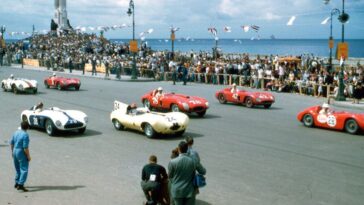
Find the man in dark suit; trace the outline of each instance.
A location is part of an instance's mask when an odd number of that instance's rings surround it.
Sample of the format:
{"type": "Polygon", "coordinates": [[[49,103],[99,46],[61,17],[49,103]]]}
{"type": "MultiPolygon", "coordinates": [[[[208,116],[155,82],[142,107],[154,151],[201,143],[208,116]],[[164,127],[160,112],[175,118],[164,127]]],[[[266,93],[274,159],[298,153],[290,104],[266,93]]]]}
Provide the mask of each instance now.
{"type": "Polygon", "coordinates": [[[206,174],[206,169],[198,162],[192,158],[187,154],[188,149],[188,145],[185,141],[181,141],[178,146],[179,153],[178,157],[171,160],[168,166],[169,177],[171,185],[171,194],[175,205],[195,205],[195,188],[193,183],[196,171],[201,174],[206,174]]]}

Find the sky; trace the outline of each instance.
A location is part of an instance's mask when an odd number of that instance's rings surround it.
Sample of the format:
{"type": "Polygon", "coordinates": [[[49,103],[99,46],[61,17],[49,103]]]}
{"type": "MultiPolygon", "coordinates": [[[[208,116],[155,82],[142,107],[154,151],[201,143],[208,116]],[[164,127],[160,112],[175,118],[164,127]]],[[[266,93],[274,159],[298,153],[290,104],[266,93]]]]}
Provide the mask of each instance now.
{"type": "MultiPolygon", "coordinates": [[[[136,35],[153,27],[154,31],[145,38],[169,38],[171,25],[181,28],[176,34],[176,38],[214,38],[208,31],[209,26],[217,29],[219,38],[248,38],[255,37],[268,38],[272,35],[281,39],[304,39],[317,38],[324,39],[328,38],[330,30],[329,23],[321,25],[322,21],[330,15],[330,11],[334,8],[342,9],[342,0],[332,0],[326,6],[322,0],[134,0],[135,8],[136,35]],[[259,32],[250,31],[245,33],[240,26],[245,25],[256,25],[260,27],[259,32]],[[286,25],[292,15],[296,15],[296,19],[291,27],[286,25]],[[223,31],[224,26],[230,26],[232,31],[228,33],[223,31]]],[[[133,19],[126,14],[129,4],[129,0],[73,0],[67,2],[68,16],[73,27],[82,26],[90,27],[107,26],[126,24],[131,25],[133,19]]],[[[54,17],[54,0],[1,0],[0,15],[0,25],[6,25],[7,32],[31,32],[34,23],[36,30],[50,29],[50,19],[54,17]]],[[[350,16],[350,20],[345,26],[345,38],[356,39],[364,39],[364,0],[345,0],[345,10],[350,16]]],[[[132,27],[127,27],[118,30],[105,32],[105,37],[110,38],[132,38],[132,27]]],[[[337,39],[341,38],[341,26],[336,15],[333,19],[333,36],[337,39]]]]}

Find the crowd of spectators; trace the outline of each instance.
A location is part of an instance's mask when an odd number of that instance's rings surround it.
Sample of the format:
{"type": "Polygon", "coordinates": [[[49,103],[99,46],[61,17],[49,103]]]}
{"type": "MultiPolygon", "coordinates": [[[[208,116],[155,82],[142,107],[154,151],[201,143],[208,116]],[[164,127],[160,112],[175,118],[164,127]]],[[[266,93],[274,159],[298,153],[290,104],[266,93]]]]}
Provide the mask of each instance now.
{"type": "MultiPolygon", "coordinates": [[[[139,76],[153,77],[159,80],[169,80],[194,81],[215,84],[230,84],[229,74],[235,83],[252,87],[281,92],[302,92],[306,94],[327,97],[328,93],[337,93],[338,77],[340,66],[329,67],[327,62],[311,54],[305,54],[298,56],[283,57],[277,55],[257,56],[251,57],[247,54],[223,54],[216,56],[212,53],[201,51],[179,52],[173,53],[166,51],[153,51],[142,43],[141,49],[137,54],[137,68],[139,76]]],[[[29,39],[29,44],[25,47],[22,41],[8,45],[3,57],[6,62],[12,62],[21,63],[22,57],[39,60],[40,65],[55,70],[60,70],[66,68],[84,70],[86,62],[95,66],[104,64],[107,76],[109,73],[131,75],[132,60],[127,43],[113,43],[102,37],[91,34],[72,33],[62,36],[56,36],[51,34],[43,35],[35,35],[29,39]]],[[[364,97],[364,92],[361,85],[363,81],[363,67],[359,62],[355,65],[346,65],[344,71],[345,95],[349,97],[360,98],[364,97]]]]}

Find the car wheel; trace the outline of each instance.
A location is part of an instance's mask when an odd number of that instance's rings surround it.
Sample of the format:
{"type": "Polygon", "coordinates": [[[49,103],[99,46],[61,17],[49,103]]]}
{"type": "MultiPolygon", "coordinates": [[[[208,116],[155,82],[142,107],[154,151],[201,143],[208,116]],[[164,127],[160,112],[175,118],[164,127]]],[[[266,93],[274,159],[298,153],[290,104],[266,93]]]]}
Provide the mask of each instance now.
{"type": "Polygon", "coordinates": [[[148,108],[149,110],[151,108],[150,101],[148,99],[144,99],[143,102],[144,107],[148,108]]]}
{"type": "Polygon", "coordinates": [[[218,95],[218,99],[221,104],[225,104],[227,102],[224,95],[221,93],[218,95]]]}
{"type": "Polygon", "coordinates": [[[149,138],[153,138],[156,134],[156,133],[153,128],[149,123],[146,123],[144,126],[144,131],[145,135],[149,138]]]}
{"type": "Polygon", "coordinates": [[[359,128],[358,124],[354,119],[350,119],[346,121],[345,124],[345,128],[346,132],[350,133],[351,134],[356,134],[358,132],[359,128]]]}
{"type": "Polygon", "coordinates": [[[53,120],[47,119],[45,125],[45,127],[46,131],[49,136],[53,136],[55,134],[56,130],[56,129],[52,121],[53,120]]]}
{"type": "Polygon", "coordinates": [[[266,104],[265,103],[264,108],[269,109],[270,108],[272,104],[266,104]]]}
{"type": "Polygon", "coordinates": [[[13,85],[12,88],[12,90],[14,94],[18,94],[18,91],[15,85],[13,85]]]}
{"type": "Polygon", "coordinates": [[[251,108],[254,106],[253,103],[252,98],[250,97],[246,97],[245,102],[246,107],[251,108]]]}
{"type": "Polygon", "coordinates": [[[203,117],[206,113],[206,110],[199,112],[197,112],[197,114],[199,117],[203,117]]]}
{"type": "Polygon", "coordinates": [[[78,133],[81,134],[82,134],[86,131],[86,127],[78,129],[78,133]]]}
{"type": "Polygon", "coordinates": [[[28,122],[28,119],[25,114],[24,116],[23,114],[22,118],[22,122],[28,122]]]}
{"type": "Polygon", "coordinates": [[[6,90],[4,83],[3,85],[2,83],[2,88],[5,93],[6,90]]]}
{"type": "Polygon", "coordinates": [[[37,89],[33,89],[33,94],[37,94],[37,89]]]}
{"type": "Polygon", "coordinates": [[[171,111],[174,112],[179,112],[180,110],[177,104],[172,104],[171,107],[171,111]]]}
{"type": "Polygon", "coordinates": [[[182,136],[185,132],[185,130],[181,130],[181,131],[176,132],[175,135],[178,136],[182,136]]]}
{"type": "Polygon", "coordinates": [[[77,91],[81,88],[78,86],[76,86],[75,89],[77,91]]]}
{"type": "Polygon", "coordinates": [[[44,84],[47,89],[51,88],[50,87],[47,82],[48,81],[44,81],[44,84]]]}
{"type": "Polygon", "coordinates": [[[62,88],[60,84],[58,82],[57,87],[58,90],[62,90],[62,88]]]}
{"type": "Polygon", "coordinates": [[[117,119],[113,119],[112,121],[115,128],[115,129],[119,130],[123,130],[124,128],[124,127],[117,119]]]}
{"type": "Polygon", "coordinates": [[[313,118],[311,114],[305,114],[303,117],[302,121],[303,121],[304,126],[309,127],[313,127],[314,123],[314,122],[313,118]]]}

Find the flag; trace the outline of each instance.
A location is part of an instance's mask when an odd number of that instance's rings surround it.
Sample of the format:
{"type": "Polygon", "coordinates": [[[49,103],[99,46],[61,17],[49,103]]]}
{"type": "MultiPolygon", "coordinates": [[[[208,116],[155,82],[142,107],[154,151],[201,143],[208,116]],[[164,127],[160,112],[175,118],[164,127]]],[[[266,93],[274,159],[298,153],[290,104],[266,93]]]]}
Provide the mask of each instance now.
{"type": "Polygon", "coordinates": [[[327,24],[327,23],[330,19],[330,17],[328,17],[322,21],[321,24],[323,25],[327,24]]]}
{"type": "Polygon", "coordinates": [[[208,27],[208,31],[212,33],[216,38],[217,34],[217,29],[213,27],[209,28],[208,27]]]}
{"type": "Polygon", "coordinates": [[[260,28],[259,26],[255,25],[251,25],[250,28],[251,28],[256,32],[258,32],[260,28]]]}
{"type": "Polygon", "coordinates": [[[232,31],[231,28],[232,27],[226,26],[224,28],[224,32],[230,33],[232,31]]]}
{"type": "Polygon", "coordinates": [[[292,26],[296,18],[296,16],[292,16],[287,23],[287,26],[292,26]]]}
{"type": "Polygon", "coordinates": [[[245,31],[243,32],[248,32],[250,28],[250,26],[246,25],[240,27],[245,31]]]}
{"type": "Polygon", "coordinates": [[[171,26],[170,29],[172,33],[176,32],[181,28],[177,27],[176,28],[172,26],[171,26]]]}

